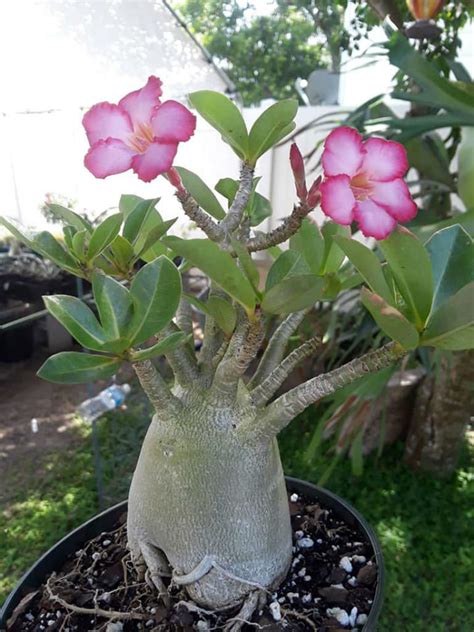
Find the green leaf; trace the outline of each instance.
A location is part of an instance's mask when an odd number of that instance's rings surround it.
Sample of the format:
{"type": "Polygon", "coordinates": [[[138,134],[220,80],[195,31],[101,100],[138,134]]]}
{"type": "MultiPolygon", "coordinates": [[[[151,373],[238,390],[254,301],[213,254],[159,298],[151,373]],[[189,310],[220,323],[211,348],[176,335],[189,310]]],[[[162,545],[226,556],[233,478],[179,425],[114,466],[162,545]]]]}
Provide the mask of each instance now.
{"type": "Polygon", "coordinates": [[[170,259],[173,259],[174,255],[161,241],[156,241],[151,247],[140,255],[140,259],[148,263],[153,261],[157,258],[163,255],[170,259]]]}
{"type": "Polygon", "coordinates": [[[146,360],[161,355],[163,355],[171,351],[184,344],[188,339],[193,337],[181,332],[177,332],[170,335],[152,346],[142,350],[134,351],[129,355],[132,362],[136,362],[146,360]]]}
{"type": "Polygon", "coordinates": [[[388,304],[393,304],[393,297],[384,276],[381,264],[374,252],[356,240],[340,236],[335,236],[334,240],[358,271],[371,290],[382,297],[388,304]]]}
{"type": "Polygon", "coordinates": [[[284,279],[279,283],[273,286],[265,295],[262,304],[262,309],[271,314],[286,314],[302,310],[313,305],[322,297],[326,283],[324,279],[310,274],[305,275],[291,276],[284,279]]]}
{"type": "Polygon", "coordinates": [[[256,294],[260,293],[259,292],[258,288],[260,280],[260,275],[257,267],[250,254],[243,244],[238,241],[238,240],[231,238],[231,243],[240,262],[243,270],[247,278],[250,282],[256,294]]]}
{"type": "MultiPolygon", "coordinates": [[[[127,216],[124,225],[122,233],[124,238],[126,238],[130,243],[134,244],[138,237],[145,229],[149,229],[151,228],[147,222],[151,214],[152,215],[156,205],[160,198],[154,198],[156,199],[145,200],[141,201],[127,216]]],[[[158,213],[158,221],[162,221],[160,217],[158,213]]]]}
{"type": "Polygon", "coordinates": [[[67,225],[63,227],[63,231],[64,241],[68,250],[73,251],[74,251],[73,246],[73,241],[74,235],[79,231],[73,227],[69,225],[67,225]]]}
{"type": "Polygon", "coordinates": [[[312,273],[319,274],[324,255],[325,246],[324,241],[318,226],[307,218],[305,218],[302,223],[297,233],[290,238],[290,249],[297,251],[302,255],[312,273]]]}
{"type": "Polygon", "coordinates": [[[131,261],[134,259],[135,255],[132,245],[125,238],[120,235],[117,235],[111,244],[111,249],[113,257],[119,268],[123,271],[127,271],[131,261]]]}
{"type": "Polygon", "coordinates": [[[431,260],[434,287],[432,311],[434,311],[451,296],[474,279],[474,242],[464,229],[459,225],[455,225],[436,232],[425,245],[431,260]]]}
{"type": "MultiPolygon", "coordinates": [[[[178,218],[173,218],[173,219],[162,222],[151,229],[147,233],[144,240],[140,240],[141,243],[136,242],[134,249],[137,258],[139,258],[150,250],[167,231],[173,226],[177,219],[178,218]]],[[[157,256],[164,253],[162,250],[157,256]]],[[[167,250],[164,245],[162,249],[167,250]]]]}
{"type": "Polygon", "coordinates": [[[102,352],[107,341],[105,333],[93,312],[85,303],[76,297],[65,295],[56,295],[54,296],[44,296],[43,299],[47,309],[83,347],[102,352]]]}
{"type": "Polygon", "coordinates": [[[142,197],[132,194],[124,194],[120,196],[119,206],[119,210],[126,219],[130,213],[138,206],[138,204],[145,201],[142,197]]]}
{"type": "Polygon", "coordinates": [[[310,274],[310,268],[300,253],[294,250],[287,250],[282,253],[274,262],[271,267],[267,276],[265,290],[267,293],[273,287],[278,284],[284,279],[293,276],[310,274]]]}
{"type": "Polygon", "coordinates": [[[431,309],[433,293],[433,280],[430,259],[426,250],[414,234],[404,227],[398,226],[396,230],[385,240],[378,242],[401,294],[414,318],[415,325],[420,332],[423,327],[431,309]]]}
{"type": "Polygon", "coordinates": [[[226,213],[212,191],[198,175],[182,167],[175,167],[179,174],[185,188],[191,195],[202,209],[218,220],[221,220],[225,217],[226,213]]]}
{"type": "Polygon", "coordinates": [[[93,259],[98,255],[114,241],[118,234],[123,220],[121,212],[108,217],[95,228],[90,240],[87,257],[89,261],[93,259]]]}
{"type": "Polygon", "coordinates": [[[52,356],[42,365],[37,373],[38,376],[46,380],[57,383],[64,384],[87,383],[110,378],[116,373],[121,363],[120,359],[105,356],[78,352],[62,352],[52,356]]]}
{"type": "Polygon", "coordinates": [[[57,204],[47,204],[47,206],[54,216],[61,220],[62,222],[75,228],[79,231],[85,230],[89,233],[92,232],[92,228],[91,224],[87,220],[76,213],[70,209],[57,204]]]}
{"type": "Polygon", "coordinates": [[[251,164],[255,164],[257,159],[281,139],[281,132],[289,127],[297,113],[298,103],[296,99],[285,99],[271,106],[261,114],[252,126],[249,136],[249,160],[251,164]]]}
{"type": "Polygon", "coordinates": [[[255,306],[255,293],[249,281],[243,274],[230,254],[224,251],[215,243],[206,239],[190,239],[186,240],[169,236],[161,240],[177,254],[183,256],[207,275],[228,294],[249,310],[253,310],[255,306]]]}
{"type": "Polygon", "coordinates": [[[124,349],[127,345],[127,328],[132,316],[132,300],[129,291],[120,283],[111,277],[100,273],[94,273],[92,281],[93,293],[105,335],[108,341],[115,341],[124,340],[124,349]]]}
{"type": "Polygon", "coordinates": [[[321,270],[323,274],[338,271],[344,259],[345,255],[336,242],[335,243],[334,237],[338,235],[341,236],[350,237],[351,234],[350,227],[339,225],[331,221],[327,221],[323,226],[321,230],[324,240],[324,252],[321,270]]]}
{"type": "Polygon", "coordinates": [[[408,321],[399,311],[390,305],[380,296],[372,292],[366,288],[362,288],[361,293],[361,298],[362,302],[384,333],[401,344],[407,350],[416,348],[419,341],[419,336],[417,331],[413,324],[408,321]]]}
{"type": "Polygon", "coordinates": [[[161,256],[141,268],[131,283],[130,292],[134,305],[134,314],[129,329],[129,337],[131,344],[139,345],[163,329],[171,320],[175,314],[178,306],[181,294],[181,276],[174,263],[165,256],[161,256]]]}
{"type": "Polygon", "coordinates": [[[231,145],[231,146],[240,158],[245,159],[248,155],[248,135],[246,126],[243,118],[237,106],[228,98],[222,94],[217,92],[207,90],[203,90],[192,93],[188,97],[191,104],[208,123],[220,133],[224,141],[231,145]]]}
{"type": "Polygon", "coordinates": [[[67,253],[59,242],[54,238],[52,234],[46,231],[36,234],[30,245],[35,250],[39,252],[59,266],[75,274],[78,274],[78,269],[75,260],[67,253]]]}
{"type": "Polygon", "coordinates": [[[89,233],[85,230],[80,230],[75,233],[72,239],[72,247],[71,249],[74,255],[81,261],[86,261],[85,246],[86,248],[86,238],[89,233]]]}
{"type": "Polygon", "coordinates": [[[185,296],[186,300],[203,313],[214,318],[217,324],[224,332],[228,337],[232,334],[235,328],[237,317],[236,311],[233,305],[227,300],[218,296],[211,295],[207,303],[203,302],[192,295],[186,294],[185,296]]]}
{"type": "Polygon", "coordinates": [[[423,345],[432,346],[447,350],[462,350],[474,348],[474,282],[471,282],[460,290],[439,307],[430,318],[428,325],[421,339],[423,345]]]}

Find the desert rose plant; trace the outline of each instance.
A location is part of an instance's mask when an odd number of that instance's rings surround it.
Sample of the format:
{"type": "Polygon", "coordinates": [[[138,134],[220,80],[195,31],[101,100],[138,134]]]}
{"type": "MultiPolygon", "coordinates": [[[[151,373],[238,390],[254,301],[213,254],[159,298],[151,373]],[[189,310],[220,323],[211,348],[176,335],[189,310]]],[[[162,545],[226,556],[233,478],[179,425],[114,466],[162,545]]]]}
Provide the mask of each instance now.
{"type": "Polygon", "coordinates": [[[59,383],[87,382],[111,377],[124,361],[132,363],[141,384],[156,412],[146,435],[131,486],[128,509],[128,543],[135,565],[144,568],[166,602],[167,592],[162,578],[170,575],[199,606],[216,610],[243,604],[246,619],[263,591],[276,587],[288,571],[293,553],[289,509],[276,435],[309,405],[367,374],[390,365],[421,344],[452,350],[473,347],[472,275],[461,269],[473,242],[458,224],[437,232],[425,246],[401,224],[414,218],[417,210],[403,178],[409,166],[402,145],[379,138],[362,139],[354,129],[340,127],[328,135],[322,157],[323,173],[307,188],[303,158],[295,145],[291,148],[288,168],[293,170],[298,201],[281,225],[267,233],[254,229],[271,211],[269,201],[256,192],[258,159],[292,131],[298,104],[291,99],[274,104],[248,130],[238,109],[225,95],[204,90],[189,95],[190,106],[221,134],[222,139],[241,160],[240,178],[219,180],[215,189],[229,201],[226,209],[198,175],[173,164],[179,143],[192,139],[197,118],[177,101],[161,101],[161,82],[152,76],[145,87],[124,97],[118,104],[99,103],[86,114],[83,122],[91,146],[84,163],[94,176],[102,178],[131,169],[147,183],[161,174],[174,189],[184,213],[203,231],[205,238],[184,239],[166,235],[174,221],[163,221],[156,207],[158,200],[123,195],[118,211],[94,228],[72,210],[53,205],[51,209],[64,224],[64,246],[49,233],[30,234],[10,220],[1,221],[21,240],[68,271],[91,282],[98,315],[77,297],[46,296],[46,307],[89,353],[65,352],[50,357],[38,372],[41,377],[59,383]],[[286,378],[304,358],[317,352],[320,341],[315,337],[287,354],[288,341],[314,303],[332,301],[342,289],[361,285],[361,300],[386,335],[386,345],[276,396],[286,378]],[[202,301],[182,290],[182,276],[191,266],[199,269],[210,279],[208,297],[202,301]],[[252,254],[267,250],[273,261],[263,288],[252,254]],[[206,315],[202,347],[196,352],[192,323],[193,309],[206,315]],[[174,374],[174,384],[165,381],[152,359],[165,354],[174,374]],[[318,204],[329,218],[321,229],[307,216],[318,204]],[[375,251],[351,237],[359,229],[379,242],[375,251]],[[266,337],[267,325],[277,318],[277,327],[266,337]]]}

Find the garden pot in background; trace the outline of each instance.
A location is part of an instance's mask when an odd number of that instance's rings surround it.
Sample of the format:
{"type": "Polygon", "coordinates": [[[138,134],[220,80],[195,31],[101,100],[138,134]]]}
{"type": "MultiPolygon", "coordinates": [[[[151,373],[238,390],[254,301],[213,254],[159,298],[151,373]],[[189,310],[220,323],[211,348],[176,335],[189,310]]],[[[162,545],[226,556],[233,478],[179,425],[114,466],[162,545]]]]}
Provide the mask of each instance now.
{"type": "MultiPolygon", "coordinates": [[[[5,602],[0,613],[0,630],[4,630],[7,623],[16,608],[24,597],[42,585],[48,575],[55,571],[59,571],[63,565],[66,558],[82,547],[85,543],[105,531],[111,530],[127,509],[127,502],[123,501],[96,516],[67,535],[40,558],[25,574],[5,602]]],[[[332,510],[336,516],[352,527],[356,528],[362,532],[373,547],[378,571],[376,591],[368,618],[363,628],[363,632],[375,632],[382,605],[384,586],[384,564],[380,545],[373,531],[361,514],[345,501],[331,492],[304,481],[286,476],[288,490],[304,497],[312,502],[320,502],[326,507],[332,510]]]]}

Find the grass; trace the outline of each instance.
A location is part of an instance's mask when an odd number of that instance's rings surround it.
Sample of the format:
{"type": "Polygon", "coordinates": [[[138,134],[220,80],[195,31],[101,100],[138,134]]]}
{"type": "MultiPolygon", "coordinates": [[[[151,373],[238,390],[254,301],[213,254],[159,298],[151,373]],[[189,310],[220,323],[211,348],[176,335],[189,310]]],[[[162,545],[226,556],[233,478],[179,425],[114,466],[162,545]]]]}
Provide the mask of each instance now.
{"type": "MultiPolygon", "coordinates": [[[[474,488],[467,450],[455,476],[447,480],[439,480],[431,476],[415,475],[406,469],[402,461],[402,446],[396,446],[384,452],[381,459],[370,458],[366,460],[363,475],[357,479],[352,475],[349,463],[340,462],[326,486],[347,499],[362,512],[378,533],[384,552],[387,570],[386,597],[379,632],[464,632],[474,629],[474,613],[470,588],[474,571],[474,488]]],[[[48,462],[47,472],[37,489],[22,493],[0,514],[0,592],[5,596],[21,574],[41,553],[62,536],[97,511],[97,498],[92,456],[90,428],[82,426],[80,447],[71,454],[59,455],[48,462]]],[[[128,411],[109,414],[98,425],[103,457],[105,486],[108,505],[124,497],[150,413],[141,396],[134,394],[128,401],[128,411]]],[[[316,482],[329,464],[324,456],[315,463],[306,463],[302,447],[307,445],[314,423],[313,412],[300,417],[282,436],[280,441],[285,470],[289,474],[316,482]]]]}

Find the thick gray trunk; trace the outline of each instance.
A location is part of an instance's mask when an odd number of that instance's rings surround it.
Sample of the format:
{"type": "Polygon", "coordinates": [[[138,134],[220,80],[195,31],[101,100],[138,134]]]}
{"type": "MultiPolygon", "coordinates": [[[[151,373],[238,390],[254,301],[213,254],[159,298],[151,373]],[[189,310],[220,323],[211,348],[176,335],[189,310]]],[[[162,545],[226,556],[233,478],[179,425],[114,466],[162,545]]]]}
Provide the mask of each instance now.
{"type": "Polygon", "coordinates": [[[217,609],[236,604],[257,585],[268,588],[278,584],[287,572],[291,558],[292,544],[289,512],[284,479],[276,440],[244,442],[234,429],[257,413],[244,401],[232,408],[216,408],[201,391],[179,395],[184,407],[181,415],[174,419],[160,419],[158,415],[154,417],[144,442],[130,489],[128,527],[129,544],[134,558],[143,555],[149,569],[151,551],[164,553],[178,582],[182,576],[199,570],[186,587],[191,598],[201,605],[217,609]]]}

